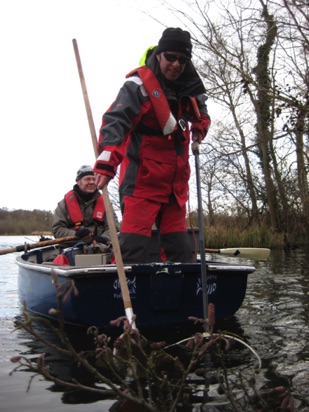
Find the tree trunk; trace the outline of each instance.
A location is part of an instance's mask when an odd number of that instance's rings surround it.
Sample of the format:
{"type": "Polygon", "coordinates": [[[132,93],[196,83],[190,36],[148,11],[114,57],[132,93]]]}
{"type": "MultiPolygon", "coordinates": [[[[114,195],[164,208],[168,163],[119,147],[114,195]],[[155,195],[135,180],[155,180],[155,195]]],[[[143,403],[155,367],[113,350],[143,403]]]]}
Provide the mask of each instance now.
{"type": "Polygon", "coordinates": [[[309,198],[308,183],[306,166],[304,156],[304,144],[303,139],[305,124],[305,120],[308,113],[304,110],[300,109],[298,114],[296,128],[295,132],[296,138],[296,147],[297,165],[297,169],[299,189],[300,196],[302,207],[303,214],[306,222],[307,227],[309,227],[309,198]]]}
{"type": "Polygon", "coordinates": [[[261,163],[265,181],[265,187],[270,218],[270,223],[272,230],[277,231],[278,229],[279,212],[275,185],[272,178],[271,169],[271,158],[269,154],[269,148],[272,137],[269,129],[270,125],[270,110],[271,104],[270,91],[271,87],[269,75],[269,55],[277,35],[277,28],[273,16],[269,15],[268,10],[266,5],[264,5],[262,16],[267,25],[267,30],[265,42],[258,48],[257,61],[257,65],[254,71],[256,75],[257,85],[258,87],[256,104],[258,124],[257,125],[257,142],[259,146],[261,163]]]}

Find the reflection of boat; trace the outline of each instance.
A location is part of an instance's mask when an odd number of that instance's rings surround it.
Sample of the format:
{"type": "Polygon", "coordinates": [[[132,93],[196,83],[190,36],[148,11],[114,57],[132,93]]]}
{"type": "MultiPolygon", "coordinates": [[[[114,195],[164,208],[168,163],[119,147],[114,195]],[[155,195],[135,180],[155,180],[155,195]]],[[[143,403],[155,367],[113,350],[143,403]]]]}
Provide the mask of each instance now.
{"type": "MultiPolygon", "coordinates": [[[[76,387],[71,388],[64,383],[75,381],[82,385],[91,389],[97,387],[96,380],[94,374],[74,359],[74,357],[66,355],[64,351],[66,347],[63,342],[55,331],[57,328],[52,328],[46,323],[36,319],[30,323],[37,336],[33,336],[21,326],[24,320],[19,316],[15,318],[15,333],[19,348],[22,348],[22,355],[32,360],[34,367],[43,353],[44,355],[44,363],[48,371],[59,381],[39,386],[39,394],[35,388],[37,383],[32,383],[30,391],[33,395],[27,398],[23,398],[20,402],[25,402],[26,404],[15,409],[28,411],[35,410],[40,410],[32,400],[41,397],[49,407],[44,410],[54,410],[59,409],[59,397],[63,404],[70,404],[69,411],[85,411],[81,406],[87,404],[87,411],[97,411],[97,408],[92,408],[89,404],[103,399],[102,410],[110,410],[106,405],[111,405],[111,401],[104,402],[106,395],[89,391],[76,387]],[[53,395],[47,394],[48,401],[46,401],[46,393],[43,388],[51,392],[53,395]],[[72,405],[80,405],[75,408],[72,405]],[[41,339],[37,338],[38,335],[41,339]]],[[[89,335],[78,327],[66,327],[65,333],[68,340],[73,346],[78,353],[86,353],[86,357],[90,364],[95,366],[95,357],[93,337],[89,335]]],[[[24,394],[33,373],[31,369],[25,367],[17,373],[23,375],[20,385],[21,394],[24,394]]],[[[104,369],[104,376],[111,377],[109,371],[104,369]]],[[[17,379],[17,374],[14,375],[17,379]]]]}
{"type": "MultiPolygon", "coordinates": [[[[111,264],[97,264],[100,258],[97,254],[87,255],[86,260],[74,266],[60,266],[52,263],[54,257],[59,251],[55,245],[38,249],[32,250],[17,257],[17,263],[19,267],[19,299],[21,303],[25,302],[30,313],[51,317],[55,316],[49,314],[50,308],[57,308],[56,291],[52,281],[52,272],[57,275],[59,285],[73,279],[79,294],[70,293],[67,299],[62,302],[62,315],[67,323],[83,326],[90,326],[94,325],[103,328],[110,328],[110,321],[125,315],[116,266],[111,264]]],[[[179,326],[193,323],[187,317],[203,318],[201,267],[199,263],[190,264],[170,263],[129,264],[124,267],[137,327],[160,326],[179,326]]],[[[216,318],[223,318],[231,316],[239,309],[245,296],[247,281],[247,275],[256,270],[253,266],[234,264],[223,262],[207,261],[207,275],[208,297],[209,303],[214,303],[216,318]]]]}

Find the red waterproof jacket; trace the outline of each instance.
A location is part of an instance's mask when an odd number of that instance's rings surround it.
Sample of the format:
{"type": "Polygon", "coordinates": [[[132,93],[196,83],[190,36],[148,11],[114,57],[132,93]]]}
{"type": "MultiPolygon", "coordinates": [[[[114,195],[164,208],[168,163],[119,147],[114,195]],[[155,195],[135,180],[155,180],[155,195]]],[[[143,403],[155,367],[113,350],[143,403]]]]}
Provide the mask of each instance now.
{"type": "Polygon", "coordinates": [[[190,133],[188,121],[191,125],[191,130],[198,130],[206,135],[210,122],[205,101],[204,88],[201,81],[191,63],[187,72],[184,72],[185,80],[178,84],[176,90],[172,87],[159,75],[155,75],[156,70],[154,56],[147,66],[140,67],[129,74],[115,101],[104,115],[98,143],[99,156],[93,171],[112,177],[116,174],[117,168],[121,163],[119,179],[120,196],[132,196],[151,199],[161,203],[167,203],[173,193],[181,207],[188,201],[188,183],[190,174],[189,157],[190,133]]]}

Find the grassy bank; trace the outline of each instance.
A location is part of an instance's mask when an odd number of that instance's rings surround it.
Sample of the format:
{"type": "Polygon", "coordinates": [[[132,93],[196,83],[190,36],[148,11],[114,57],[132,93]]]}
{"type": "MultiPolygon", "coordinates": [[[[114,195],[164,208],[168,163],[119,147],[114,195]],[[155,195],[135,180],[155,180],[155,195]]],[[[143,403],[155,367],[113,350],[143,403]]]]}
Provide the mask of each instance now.
{"type": "Polygon", "coordinates": [[[283,248],[285,245],[284,234],[273,233],[265,227],[261,226],[250,227],[250,228],[241,230],[236,227],[224,227],[220,226],[218,227],[207,227],[204,229],[205,239],[205,244],[207,247],[214,248],[241,247],[256,247],[279,248],[283,248]]]}
{"type": "MultiPolygon", "coordinates": [[[[292,247],[296,245],[309,245],[309,237],[308,232],[301,221],[296,221],[293,225],[293,233],[286,234],[283,232],[273,232],[267,223],[249,224],[246,218],[238,216],[216,215],[210,224],[208,216],[205,216],[204,224],[205,242],[205,247],[212,248],[243,247],[264,247],[273,249],[284,248],[287,244],[292,247]]],[[[6,209],[0,209],[0,236],[21,235],[36,235],[51,236],[51,231],[52,213],[49,211],[42,211],[38,210],[30,211],[21,210],[9,211],[6,209]]],[[[199,227],[197,212],[190,213],[186,226],[198,228],[199,227]]]]}

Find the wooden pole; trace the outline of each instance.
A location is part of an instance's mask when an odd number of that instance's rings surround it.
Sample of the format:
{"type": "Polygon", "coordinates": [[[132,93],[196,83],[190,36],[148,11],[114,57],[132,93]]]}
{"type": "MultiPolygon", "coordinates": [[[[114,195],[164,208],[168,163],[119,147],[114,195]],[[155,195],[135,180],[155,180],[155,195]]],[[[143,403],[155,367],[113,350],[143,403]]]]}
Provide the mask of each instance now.
{"type": "MultiPolygon", "coordinates": [[[[125,274],[123,262],[118,238],[115,224],[114,215],[108,192],[107,185],[105,185],[102,190],[108,224],[111,236],[111,240],[113,247],[117,269],[121,290],[126,316],[130,324],[134,328],[136,328],[133,318],[133,310],[130,296],[125,274]]],[[[89,124],[94,152],[96,157],[98,156],[97,143],[97,139],[93,119],[84,76],[80,57],[76,39],[73,39],[73,44],[80,80],[89,124]]]]}
{"type": "Polygon", "coordinates": [[[42,241],[37,242],[32,244],[26,243],[22,245],[18,245],[18,246],[0,250],[0,255],[16,252],[25,252],[25,251],[41,247],[45,247],[46,246],[59,244],[68,241],[75,241],[79,239],[78,237],[74,236],[70,236],[61,238],[42,241]]]}

